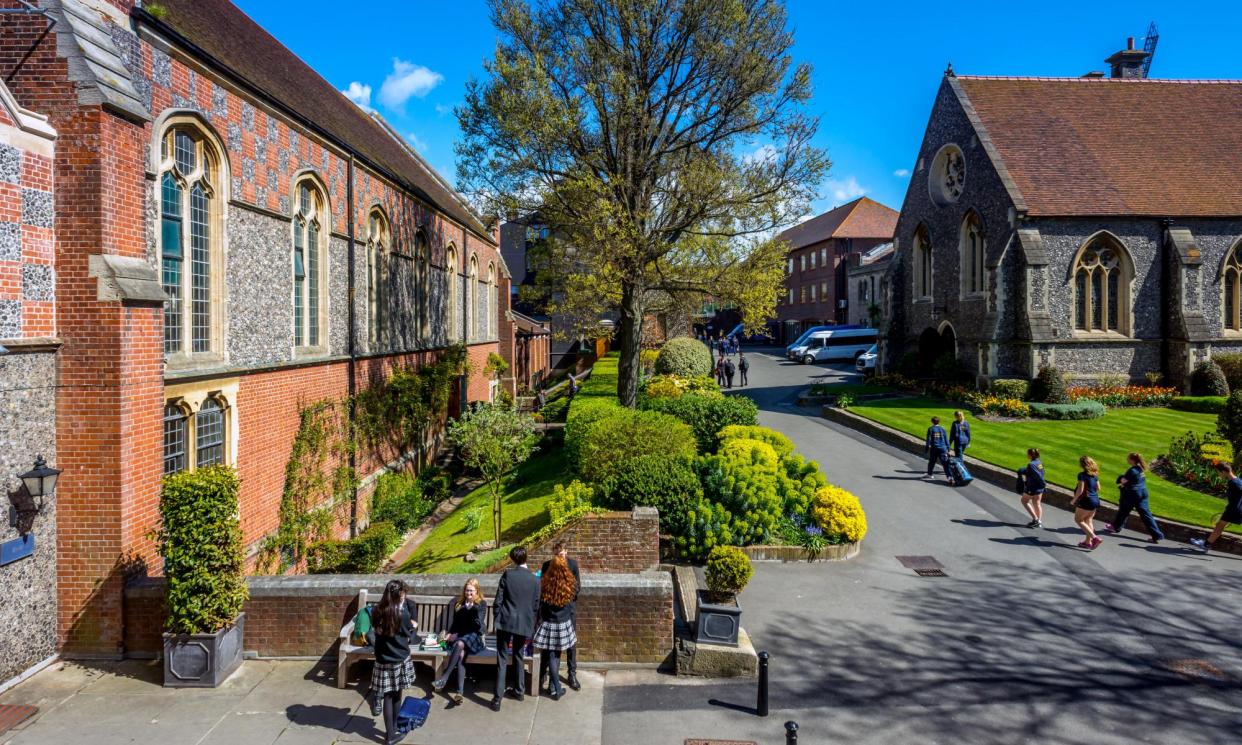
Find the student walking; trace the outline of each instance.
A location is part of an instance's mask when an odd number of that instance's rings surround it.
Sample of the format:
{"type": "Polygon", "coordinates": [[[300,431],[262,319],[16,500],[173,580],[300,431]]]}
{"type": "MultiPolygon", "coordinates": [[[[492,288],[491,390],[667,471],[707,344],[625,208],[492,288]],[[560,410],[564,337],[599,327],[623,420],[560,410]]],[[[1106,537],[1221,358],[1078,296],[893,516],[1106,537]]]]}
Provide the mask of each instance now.
{"type": "Polygon", "coordinates": [[[1111,524],[1105,526],[1104,531],[1108,533],[1118,533],[1124,526],[1131,511],[1137,511],[1150,536],[1148,543],[1158,544],[1164,537],[1152,515],[1149,505],[1149,494],[1146,483],[1145,474],[1147,463],[1141,454],[1132,451],[1127,458],[1130,468],[1116,480],[1121,489],[1118,510],[1111,524]]]}
{"type": "Polygon", "coordinates": [[[725,384],[724,365],[724,359],[723,355],[719,357],[718,356],[715,368],[715,373],[718,385],[723,388],[725,384]]]}
{"type": "MultiPolygon", "coordinates": [[[[581,582],[579,566],[575,559],[568,556],[566,545],[563,540],[558,540],[553,547],[554,558],[558,557],[564,558],[574,578],[579,592],[581,588],[581,582]]],[[[567,683],[572,690],[578,691],[581,687],[576,675],[577,667],[577,656],[576,643],[566,650],[567,672],[567,683]]],[[[539,676],[541,690],[546,687],[546,681],[549,664],[549,656],[545,655],[541,657],[541,664],[539,676]]],[[[569,605],[570,616],[576,630],[576,609],[577,591],[569,605]]],[[[554,561],[550,559],[542,564],[540,575],[546,575],[554,561]]]]}
{"type": "Polygon", "coordinates": [[[932,416],[931,424],[926,433],[925,445],[928,455],[927,469],[925,478],[932,478],[935,466],[938,462],[944,471],[946,478],[952,479],[947,464],[947,458],[949,443],[947,434],[940,424],[939,416],[932,416]]]}
{"type": "Polygon", "coordinates": [[[494,711],[499,711],[507,682],[507,669],[511,660],[516,668],[516,683],[513,688],[515,700],[523,701],[525,680],[523,661],[525,645],[534,632],[540,597],[540,581],[527,567],[527,551],[521,546],[515,546],[509,553],[510,561],[514,564],[501,575],[495,599],[494,613],[496,636],[497,677],[495,695],[489,707],[494,711]]]}
{"type": "Polygon", "coordinates": [[[1216,465],[1217,470],[1227,479],[1226,494],[1227,505],[1225,510],[1217,521],[1208,539],[1191,538],[1190,543],[1207,553],[1223,533],[1229,524],[1242,524],[1242,479],[1235,474],[1230,463],[1226,462],[1221,462],[1216,465]]]}
{"type": "Polygon", "coordinates": [[[1078,476],[1073,505],[1075,509],[1074,521],[1083,530],[1085,537],[1077,546],[1090,550],[1097,548],[1103,541],[1095,534],[1093,523],[1095,514],[1099,507],[1099,466],[1090,456],[1083,455],[1079,460],[1081,470],[1078,476]]]}
{"type": "Polygon", "coordinates": [[[396,718],[403,689],[415,686],[415,666],[410,657],[410,642],[415,633],[417,612],[414,602],[406,598],[407,588],[402,580],[391,580],[386,585],[380,602],[371,614],[372,628],[367,640],[374,649],[375,657],[371,687],[376,698],[381,702],[387,745],[398,742],[396,718]]]}
{"type": "Polygon", "coordinates": [[[1040,460],[1040,451],[1036,448],[1031,448],[1026,451],[1029,459],[1028,465],[1019,470],[1018,474],[1021,479],[1022,490],[1021,505],[1033,519],[1025,527],[1032,528],[1042,528],[1042,499],[1046,490],[1045,469],[1040,460]]]}
{"type": "Polygon", "coordinates": [[[550,693],[552,700],[558,700],[565,693],[559,678],[560,653],[576,646],[576,631],[571,606],[578,593],[578,580],[571,571],[565,557],[559,554],[552,559],[546,571],[541,574],[539,611],[540,625],[534,636],[534,646],[549,653],[550,693]]]}
{"type": "Polygon", "coordinates": [[[740,375],[740,386],[745,388],[748,384],[748,377],[749,363],[742,352],[739,351],[738,358],[738,371],[740,375]]]}
{"type": "Polygon", "coordinates": [[[954,456],[960,459],[964,457],[964,453],[970,442],[971,438],[971,433],[970,424],[965,419],[964,413],[960,410],[954,411],[954,421],[951,426],[949,436],[949,440],[954,452],[954,456]]]}
{"type": "Polygon", "coordinates": [[[466,657],[482,652],[485,648],[484,637],[486,622],[487,604],[476,578],[470,578],[464,583],[460,596],[448,607],[447,632],[443,638],[451,645],[452,650],[448,663],[440,677],[432,683],[436,691],[446,688],[452,674],[456,671],[456,690],[450,697],[453,705],[461,705],[464,690],[466,657]]]}
{"type": "Polygon", "coordinates": [[[724,370],[726,381],[726,388],[733,389],[733,383],[736,371],[735,365],[731,359],[725,358],[724,370]]]}

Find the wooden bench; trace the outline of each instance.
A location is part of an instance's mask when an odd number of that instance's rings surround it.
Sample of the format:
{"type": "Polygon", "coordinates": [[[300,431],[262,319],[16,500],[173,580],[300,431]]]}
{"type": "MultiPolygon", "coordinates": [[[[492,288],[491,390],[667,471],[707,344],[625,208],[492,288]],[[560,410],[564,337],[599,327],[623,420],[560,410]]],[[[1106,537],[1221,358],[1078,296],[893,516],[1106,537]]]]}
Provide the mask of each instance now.
{"type": "MultiPolygon", "coordinates": [[[[417,605],[416,632],[417,638],[411,642],[411,660],[426,663],[432,670],[433,676],[438,677],[451,652],[436,647],[431,649],[419,649],[419,643],[424,636],[434,630],[439,638],[447,631],[449,605],[457,598],[438,596],[408,596],[417,605]]],[[[370,646],[357,646],[350,643],[355,621],[351,618],[340,631],[337,672],[337,688],[346,688],[349,665],[359,660],[374,660],[374,649],[370,646]]],[[[490,604],[487,610],[485,641],[486,649],[477,654],[467,656],[466,663],[496,665],[496,639],[493,628],[493,613],[490,604]]],[[[542,652],[535,650],[532,654],[523,658],[524,674],[530,675],[530,683],[526,688],[527,695],[538,696],[537,679],[542,652]]],[[[361,589],[358,595],[358,609],[378,603],[378,595],[370,599],[367,589],[361,589]]]]}

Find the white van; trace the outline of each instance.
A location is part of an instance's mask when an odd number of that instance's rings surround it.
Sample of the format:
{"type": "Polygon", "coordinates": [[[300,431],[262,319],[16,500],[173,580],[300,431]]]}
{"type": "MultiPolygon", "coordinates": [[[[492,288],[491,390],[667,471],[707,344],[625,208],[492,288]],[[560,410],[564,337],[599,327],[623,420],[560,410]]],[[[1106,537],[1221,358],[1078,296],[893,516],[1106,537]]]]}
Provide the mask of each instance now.
{"type": "Polygon", "coordinates": [[[816,332],[807,341],[806,346],[801,352],[800,361],[804,364],[834,360],[855,360],[877,343],[877,330],[872,328],[863,329],[845,329],[816,332]]]}

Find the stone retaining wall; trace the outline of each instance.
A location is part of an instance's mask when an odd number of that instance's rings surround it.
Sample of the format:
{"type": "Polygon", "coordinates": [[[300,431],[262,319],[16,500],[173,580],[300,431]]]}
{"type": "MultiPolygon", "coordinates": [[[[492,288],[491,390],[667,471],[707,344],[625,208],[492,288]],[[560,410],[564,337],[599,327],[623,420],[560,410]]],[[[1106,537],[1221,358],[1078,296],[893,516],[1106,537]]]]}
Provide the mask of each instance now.
{"type": "MultiPolygon", "coordinates": [[[[636,507],[631,511],[586,515],[568,525],[562,531],[536,546],[528,547],[528,564],[534,569],[553,556],[553,548],[558,540],[564,540],[568,555],[577,561],[581,572],[620,573],[624,574],[648,571],[659,565],[659,511],[651,507],[636,507]]],[[[488,572],[499,572],[511,565],[507,558],[488,568],[488,572]]]]}
{"type": "MultiPolygon", "coordinates": [[[[358,589],[366,588],[377,595],[390,578],[404,579],[413,595],[455,596],[469,575],[320,575],[277,577],[249,577],[250,598],[244,609],[247,614],[244,649],[261,657],[306,657],[335,656],[339,630],[355,614],[358,589]]],[[[579,659],[589,662],[658,664],[664,662],[673,648],[673,585],[669,573],[652,571],[633,574],[583,573],[578,609],[579,659]]],[[[125,592],[125,649],[128,656],[156,657],[162,650],[164,583],[160,577],[132,582],[125,592]]],[[[478,579],[486,597],[494,597],[499,575],[479,575],[478,579]]]]}
{"type": "MultiPolygon", "coordinates": [[[[743,552],[753,561],[808,562],[806,549],[800,546],[753,545],[741,547],[743,552]]],[[[825,546],[820,555],[813,561],[818,562],[840,561],[851,559],[858,555],[861,550],[861,542],[825,546]]]]}

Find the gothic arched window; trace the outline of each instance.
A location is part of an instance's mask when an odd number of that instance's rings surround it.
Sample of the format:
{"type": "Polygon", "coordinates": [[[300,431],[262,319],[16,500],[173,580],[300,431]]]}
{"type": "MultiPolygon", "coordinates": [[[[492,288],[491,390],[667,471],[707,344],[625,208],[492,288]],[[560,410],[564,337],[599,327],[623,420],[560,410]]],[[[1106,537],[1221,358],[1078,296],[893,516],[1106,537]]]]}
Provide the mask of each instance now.
{"type": "Polygon", "coordinates": [[[1222,274],[1223,296],[1223,329],[1234,331],[1242,331],[1242,259],[1239,255],[1239,249],[1242,249],[1242,242],[1238,242],[1227,256],[1222,274]]]}
{"type": "Polygon", "coordinates": [[[326,255],[328,219],[327,202],[316,182],[311,178],[304,178],[295,186],[295,201],[292,225],[293,235],[292,256],[294,287],[293,299],[294,313],[294,347],[317,347],[323,345],[326,334],[325,292],[326,284],[326,255]]]}
{"type": "Polygon", "coordinates": [[[973,212],[968,213],[961,226],[960,252],[961,260],[961,286],[963,295],[977,294],[985,291],[984,240],[981,222],[977,214],[973,212]]]}
{"type": "Polygon", "coordinates": [[[391,247],[391,233],[388,221],[383,211],[377,207],[371,210],[368,220],[368,236],[367,245],[368,267],[369,337],[372,350],[383,347],[387,334],[388,317],[387,272],[388,253],[391,247]]]}
{"type": "Polygon", "coordinates": [[[458,295],[458,286],[460,281],[458,277],[456,251],[454,246],[450,244],[446,251],[445,267],[447,300],[446,305],[446,319],[445,326],[448,339],[451,344],[459,340],[458,321],[459,310],[458,295]]]}
{"type": "Polygon", "coordinates": [[[913,259],[915,298],[930,298],[932,294],[932,245],[926,229],[921,225],[915,232],[913,243],[913,259]]]}
{"type": "Polygon", "coordinates": [[[1102,235],[1088,243],[1079,254],[1073,270],[1074,316],[1074,329],[1079,332],[1110,332],[1129,335],[1129,303],[1132,274],[1131,264],[1124,248],[1117,241],[1102,235]]]}

